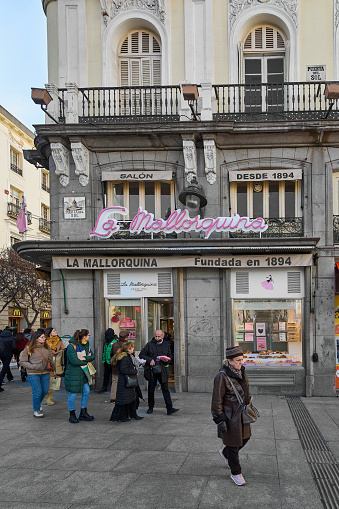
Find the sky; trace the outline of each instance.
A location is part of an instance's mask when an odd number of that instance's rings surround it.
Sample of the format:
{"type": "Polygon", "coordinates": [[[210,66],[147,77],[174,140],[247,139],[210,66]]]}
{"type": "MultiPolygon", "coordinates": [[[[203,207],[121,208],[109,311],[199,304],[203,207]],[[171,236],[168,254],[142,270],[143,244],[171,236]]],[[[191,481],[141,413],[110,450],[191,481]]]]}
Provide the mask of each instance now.
{"type": "Polygon", "coordinates": [[[41,124],[45,122],[44,115],[39,105],[35,105],[31,99],[31,87],[43,88],[47,82],[47,49],[46,18],[42,6],[42,0],[0,0],[0,55],[1,59],[0,76],[0,104],[28,128],[34,132],[33,124],[41,124]]]}

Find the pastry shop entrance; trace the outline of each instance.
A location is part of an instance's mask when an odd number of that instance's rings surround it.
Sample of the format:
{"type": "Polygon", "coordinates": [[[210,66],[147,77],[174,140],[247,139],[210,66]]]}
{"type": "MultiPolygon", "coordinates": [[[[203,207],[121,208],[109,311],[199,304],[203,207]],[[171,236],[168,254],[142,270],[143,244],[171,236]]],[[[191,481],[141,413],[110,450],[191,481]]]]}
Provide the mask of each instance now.
{"type": "Polygon", "coordinates": [[[148,338],[146,342],[150,340],[154,337],[154,333],[156,329],[161,329],[167,336],[166,337],[171,340],[170,346],[173,360],[170,365],[170,376],[168,384],[170,388],[174,388],[175,381],[174,374],[174,325],[173,298],[149,298],[144,300],[146,300],[148,323],[147,322],[148,338]]]}

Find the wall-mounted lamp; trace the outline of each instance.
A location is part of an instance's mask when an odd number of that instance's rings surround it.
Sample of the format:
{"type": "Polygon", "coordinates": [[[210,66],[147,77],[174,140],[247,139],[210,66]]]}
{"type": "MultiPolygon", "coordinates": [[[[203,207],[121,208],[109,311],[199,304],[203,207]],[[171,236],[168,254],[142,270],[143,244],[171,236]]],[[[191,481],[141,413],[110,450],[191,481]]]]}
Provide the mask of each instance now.
{"type": "Polygon", "coordinates": [[[197,113],[194,108],[194,104],[196,100],[197,100],[199,96],[198,89],[198,85],[194,84],[183,84],[181,85],[182,89],[182,92],[184,100],[187,100],[193,116],[194,120],[198,120],[197,115],[197,113]]]}
{"type": "Polygon", "coordinates": [[[335,83],[329,83],[331,84],[326,84],[325,90],[324,92],[325,98],[331,101],[327,112],[325,118],[327,118],[334,104],[334,100],[339,99],[339,84],[335,83]]]}
{"type": "Polygon", "coordinates": [[[53,99],[52,97],[46,89],[35,88],[31,88],[31,97],[34,103],[40,105],[42,110],[55,122],[58,123],[54,118],[47,110],[48,103],[49,104],[53,99]]]}
{"type": "Polygon", "coordinates": [[[187,209],[193,216],[199,213],[200,209],[205,207],[207,204],[207,200],[202,186],[198,184],[196,177],[193,177],[191,183],[187,186],[183,188],[179,195],[179,200],[187,209]]]}

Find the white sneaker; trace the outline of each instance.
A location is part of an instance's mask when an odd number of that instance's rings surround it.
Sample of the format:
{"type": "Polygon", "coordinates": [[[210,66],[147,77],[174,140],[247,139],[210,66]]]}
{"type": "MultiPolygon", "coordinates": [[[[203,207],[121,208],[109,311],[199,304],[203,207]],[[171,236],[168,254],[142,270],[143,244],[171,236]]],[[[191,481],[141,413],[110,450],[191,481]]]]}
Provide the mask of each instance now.
{"type": "Polygon", "coordinates": [[[223,453],[223,448],[219,450],[219,453],[221,457],[222,457],[225,462],[227,467],[230,468],[229,463],[227,457],[226,459],[223,453]]]}
{"type": "Polygon", "coordinates": [[[33,412],[34,417],[40,418],[44,417],[44,413],[43,415],[42,411],[38,410],[40,411],[37,411],[33,412]]]}
{"type": "Polygon", "coordinates": [[[245,485],[246,483],[242,475],[242,474],[235,475],[231,474],[231,478],[234,482],[236,484],[240,486],[245,485]]]}

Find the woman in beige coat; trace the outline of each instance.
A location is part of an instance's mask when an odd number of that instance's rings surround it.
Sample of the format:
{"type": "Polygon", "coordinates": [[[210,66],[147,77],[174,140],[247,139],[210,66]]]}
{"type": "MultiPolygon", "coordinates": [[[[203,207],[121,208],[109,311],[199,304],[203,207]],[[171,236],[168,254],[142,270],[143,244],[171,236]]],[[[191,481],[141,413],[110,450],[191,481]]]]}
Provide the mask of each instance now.
{"type": "Polygon", "coordinates": [[[48,362],[52,362],[53,358],[52,352],[46,343],[46,338],[44,334],[40,332],[34,332],[28,344],[23,351],[20,358],[20,365],[26,369],[27,373],[27,377],[32,389],[33,411],[33,416],[39,418],[44,417],[41,407],[41,403],[48,392],[49,388],[50,372],[47,370],[48,362]]]}
{"type": "MultiPolygon", "coordinates": [[[[53,327],[50,327],[45,330],[46,339],[46,343],[51,350],[55,357],[56,353],[64,349],[64,344],[53,327]]],[[[52,395],[55,391],[53,389],[49,389],[48,393],[45,398],[45,404],[50,406],[55,404],[52,395]]],[[[50,380],[54,378],[54,374],[50,372],[50,380]]]]}

